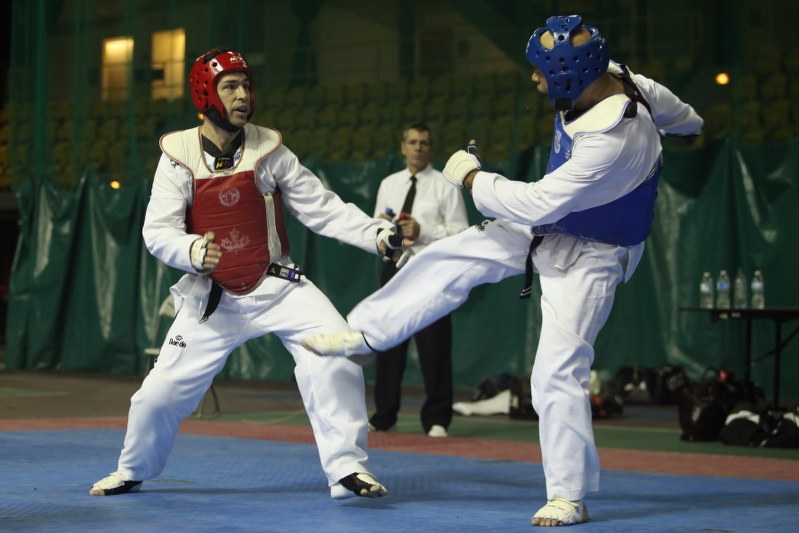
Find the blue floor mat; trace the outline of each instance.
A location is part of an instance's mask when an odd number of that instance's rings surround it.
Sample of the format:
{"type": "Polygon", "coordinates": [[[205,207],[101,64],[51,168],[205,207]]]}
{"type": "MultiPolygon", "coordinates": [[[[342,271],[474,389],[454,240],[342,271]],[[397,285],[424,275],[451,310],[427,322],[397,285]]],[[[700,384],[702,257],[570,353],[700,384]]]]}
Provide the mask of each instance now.
{"type": "MultiPolygon", "coordinates": [[[[319,532],[531,532],[530,516],[545,500],[543,472],[539,464],[373,450],[370,454],[372,472],[389,488],[389,495],[381,499],[331,500],[314,445],[180,434],[162,477],[143,483],[142,492],[112,497],[88,496],[90,485],[114,470],[124,434],[120,429],[54,431],[0,431],[0,531],[204,532],[208,531],[319,532]]],[[[799,482],[648,474],[607,470],[602,473],[602,492],[588,496],[591,521],[568,530],[578,532],[799,532],[799,482]]]]}

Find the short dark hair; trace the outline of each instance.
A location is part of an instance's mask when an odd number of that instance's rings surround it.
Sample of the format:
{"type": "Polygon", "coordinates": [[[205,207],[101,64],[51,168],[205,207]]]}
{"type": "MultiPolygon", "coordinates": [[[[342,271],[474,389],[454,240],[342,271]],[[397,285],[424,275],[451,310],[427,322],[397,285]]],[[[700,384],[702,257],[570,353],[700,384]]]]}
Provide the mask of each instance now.
{"type": "Polygon", "coordinates": [[[205,53],[202,57],[202,64],[208,63],[212,59],[222,54],[223,53],[231,51],[232,49],[227,47],[219,46],[205,53]]]}
{"type": "Polygon", "coordinates": [[[421,122],[417,122],[412,124],[408,126],[403,130],[403,135],[402,137],[403,143],[407,137],[407,132],[410,130],[415,130],[423,133],[425,132],[429,133],[431,147],[434,143],[432,131],[429,126],[421,122]]]}

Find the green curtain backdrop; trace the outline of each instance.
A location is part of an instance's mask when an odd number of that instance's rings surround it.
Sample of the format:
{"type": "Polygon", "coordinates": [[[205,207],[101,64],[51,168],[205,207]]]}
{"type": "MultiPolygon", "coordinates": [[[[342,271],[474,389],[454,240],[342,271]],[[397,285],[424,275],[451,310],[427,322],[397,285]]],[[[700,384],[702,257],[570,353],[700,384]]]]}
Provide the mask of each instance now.
{"type": "MultiPolygon", "coordinates": [[[[533,28],[551,14],[573,8],[602,29],[617,60],[667,85],[707,118],[703,143],[690,151],[666,141],[665,168],[659,192],[655,226],[637,274],[617,292],[617,304],[597,343],[596,368],[612,375],[622,366],[678,364],[697,379],[707,366],[728,367],[742,374],[743,323],[731,321],[711,324],[705,315],[677,310],[698,303],[698,284],[703,271],[764,271],[768,306],[799,306],[799,219],[799,113],[791,111],[799,95],[799,33],[783,30],[799,21],[799,5],[773,0],[715,3],[714,18],[706,17],[707,1],[626,2],[623,18],[617,1],[584,2],[461,0],[354,2],[335,0],[241,0],[233,11],[221,0],[121,0],[12,0],[8,105],[0,113],[1,187],[9,183],[18,206],[20,234],[11,272],[5,363],[8,368],[142,374],[147,362],[142,350],[164,334],[157,317],[159,305],[180,274],[156,262],[144,248],[140,233],[162,133],[195,125],[198,119],[188,93],[169,99],[153,89],[177,66],[187,73],[195,57],[217,44],[244,51],[253,69],[258,102],[254,122],[279,128],[287,145],[338,194],[370,213],[379,179],[403,166],[398,153],[402,126],[422,119],[434,129],[437,168],[468,139],[476,138],[491,168],[526,182],[541,178],[553,125],[550,107],[531,82],[523,47],[533,28]],[[122,37],[129,39],[131,55],[116,65],[123,73],[119,100],[104,99],[104,42],[122,37]],[[185,37],[185,50],[168,60],[156,59],[156,36],[174,30],[185,37]],[[732,84],[716,87],[710,80],[720,70],[731,74],[732,84]]],[[[467,389],[501,372],[528,372],[539,336],[540,312],[536,298],[518,301],[522,279],[511,279],[497,285],[478,287],[454,317],[455,385],[467,389]]],[[[377,287],[378,257],[312,234],[290,218],[292,253],[343,314],[377,287]]],[[[287,381],[293,379],[291,359],[277,339],[271,336],[246,344],[232,355],[222,375],[232,378],[287,381]]],[[[757,321],[753,330],[754,379],[768,390],[771,386],[773,324],[757,321]]],[[[782,389],[784,397],[799,399],[799,339],[784,351],[782,389]]],[[[405,383],[422,384],[413,353],[405,383]]],[[[472,224],[482,220],[467,197],[472,224]]],[[[784,326],[785,338],[799,325],[795,322],[784,326]]]]}
{"type": "MultiPolygon", "coordinates": [[[[743,323],[735,321],[711,323],[705,314],[679,312],[677,307],[698,305],[698,283],[703,271],[742,270],[750,277],[755,268],[764,271],[768,306],[798,306],[799,180],[794,169],[799,168],[799,141],[793,141],[743,149],[726,140],[687,152],[667,145],[654,230],[647,242],[645,258],[632,280],[618,290],[614,312],[596,344],[596,369],[610,373],[634,364],[652,367],[667,363],[681,365],[696,379],[707,366],[731,368],[742,374],[743,323]]],[[[21,233],[12,273],[6,363],[9,368],[134,373],[144,372],[143,350],[154,338],[158,306],[180,273],[164,268],[148,254],[139,236],[151,182],[115,190],[97,175],[87,174],[75,190],[64,191],[48,183],[27,183],[14,189],[20,211],[21,233]]],[[[469,388],[500,372],[527,372],[531,366],[539,333],[540,315],[537,299],[518,300],[522,279],[513,278],[496,285],[478,287],[454,316],[455,383],[458,388],[469,388]]],[[[291,219],[292,254],[344,314],[377,287],[378,258],[362,251],[316,235],[291,219]]],[[[329,164],[308,160],[306,164],[345,199],[370,212],[378,180],[402,163],[396,157],[368,162],[329,164]]],[[[222,375],[234,379],[291,380],[292,359],[273,335],[247,343],[232,355],[222,375]]],[[[773,357],[761,357],[773,347],[773,324],[756,322],[753,329],[754,380],[770,391],[773,357]]],[[[548,148],[541,145],[518,159],[490,166],[525,180],[538,179],[548,148]]],[[[799,367],[799,341],[783,352],[782,397],[795,398],[799,367]]],[[[408,370],[407,384],[422,384],[414,358],[408,370]]],[[[472,223],[482,220],[467,197],[472,223]]],[[[799,324],[788,324],[783,337],[799,324]]]]}

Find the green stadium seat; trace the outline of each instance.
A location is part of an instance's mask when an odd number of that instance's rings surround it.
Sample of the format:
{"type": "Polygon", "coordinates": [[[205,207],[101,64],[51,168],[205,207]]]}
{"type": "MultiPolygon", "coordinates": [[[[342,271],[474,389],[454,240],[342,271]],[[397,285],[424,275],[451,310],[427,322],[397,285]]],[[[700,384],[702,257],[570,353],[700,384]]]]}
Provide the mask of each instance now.
{"type": "Polygon", "coordinates": [[[739,115],[739,142],[742,144],[759,144],[765,141],[765,135],[761,119],[761,106],[759,102],[753,100],[745,102],[740,106],[739,115]]]}
{"type": "Polygon", "coordinates": [[[523,121],[516,125],[516,151],[522,151],[531,148],[538,140],[535,128],[535,122],[531,121],[523,121]]]}
{"type": "Polygon", "coordinates": [[[345,90],[343,85],[338,84],[336,85],[324,86],[323,98],[324,102],[324,107],[336,107],[341,108],[345,103],[345,90]]]}
{"type": "Polygon", "coordinates": [[[159,121],[158,117],[151,115],[147,115],[137,119],[135,124],[136,128],[136,135],[138,139],[147,141],[148,140],[155,140],[160,136],[158,131],[159,121]]]}
{"type": "Polygon", "coordinates": [[[390,126],[396,129],[401,127],[403,120],[403,105],[396,101],[392,100],[388,100],[383,103],[379,109],[379,125],[385,125],[390,126]]]}
{"type": "Polygon", "coordinates": [[[287,102],[287,89],[282,87],[277,88],[273,88],[266,91],[263,98],[258,101],[259,107],[262,102],[270,109],[279,109],[288,105],[287,102]]]}
{"type": "Polygon", "coordinates": [[[311,138],[314,133],[312,130],[306,129],[299,129],[295,131],[286,133],[283,136],[283,142],[294,154],[301,158],[306,157],[311,148],[311,138]]]}
{"type": "Polygon", "coordinates": [[[755,73],[762,77],[778,73],[782,68],[783,57],[780,49],[774,46],[758,47],[758,51],[754,59],[754,69],[755,73]]]}
{"type": "Polygon", "coordinates": [[[359,110],[357,104],[350,103],[343,107],[338,114],[338,125],[341,127],[345,127],[353,130],[359,123],[359,110]]]}
{"type": "Polygon", "coordinates": [[[279,129],[291,130],[297,127],[297,116],[302,112],[300,109],[284,108],[278,112],[278,114],[274,117],[273,126],[279,129]]]}
{"type": "Polygon", "coordinates": [[[411,100],[425,102],[429,99],[430,93],[430,79],[425,77],[419,77],[408,83],[408,98],[411,100]]]}
{"type": "Polygon", "coordinates": [[[293,111],[295,126],[299,129],[308,130],[312,129],[316,126],[318,118],[318,113],[316,109],[302,108],[293,111]]]}
{"type": "Polygon", "coordinates": [[[504,117],[513,117],[515,114],[517,102],[517,94],[514,92],[507,92],[496,95],[489,103],[489,118],[493,120],[504,117]]]}
{"type": "Polygon", "coordinates": [[[795,126],[792,119],[792,106],[790,101],[785,98],[766,103],[763,107],[761,116],[766,138],[766,140],[784,140],[792,138],[795,133],[795,126]]]}
{"type": "Polygon", "coordinates": [[[328,131],[328,143],[327,158],[329,161],[336,162],[351,161],[352,130],[345,127],[341,127],[328,131]]]}
{"type": "Polygon", "coordinates": [[[554,131],[554,115],[547,113],[540,115],[535,122],[536,142],[551,143],[552,136],[554,131]]]}
{"type": "Polygon", "coordinates": [[[799,77],[799,48],[793,48],[785,57],[783,63],[783,67],[785,72],[789,77],[794,78],[799,77]]]}
{"type": "Polygon", "coordinates": [[[757,100],[759,92],[758,89],[759,84],[758,77],[753,74],[747,74],[736,80],[735,78],[732,79],[733,87],[733,94],[735,95],[736,99],[745,101],[750,100],[757,100]]]}
{"type": "Polygon", "coordinates": [[[452,94],[452,85],[453,79],[451,75],[441,75],[430,80],[429,89],[430,87],[430,99],[439,99],[448,100],[452,94]]]}
{"type": "Polygon", "coordinates": [[[498,162],[506,160],[510,154],[514,149],[514,129],[515,123],[512,117],[506,116],[492,121],[489,125],[487,131],[487,138],[484,144],[485,148],[482,149],[483,157],[488,161],[498,162]]]}
{"type": "Polygon", "coordinates": [[[793,77],[788,79],[788,95],[791,100],[795,101],[799,101],[799,73],[793,77]]]}
{"type": "Polygon", "coordinates": [[[703,133],[711,138],[715,140],[727,137],[733,133],[734,129],[734,116],[732,106],[726,102],[721,102],[702,112],[702,115],[705,120],[705,124],[703,128],[703,133]]]}
{"type": "Polygon", "coordinates": [[[358,109],[359,117],[358,121],[360,125],[374,128],[380,122],[380,108],[377,102],[369,101],[363,105],[358,109]]]}
{"type": "Polygon", "coordinates": [[[306,96],[309,94],[310,90],[303,87],[297,87],[287,90],[284,106],[289,109],[296,109],[306,107],[306,96]]]}
{"type": "Polygon", "coordinates": [[[448,113],[448,100],[442,96],[437,96],[426,103],[424,107],[424,112],[425,122],[429,123],[442,122],[446,120],[448,113]]]}
{"type": "MultiPolygon", "coordinates": [[[[449,119],[445,124],[442,133],[437,136],[441,139],[439,152],[450,155],[461,148],[462,150],[470,138],[468,133],[466,120],[461,118],[449,119]]],[[[481,140],[477,139],[478,143],[481,140]]]]}
{"type": "Polygon", "coordinates": [[[464,93],[455,94],[450,97],[447,112],[447,119],[449,122],[456,121],[467,121],[472,114],[472,103],[468,94],[464,93]]]}
{"type": "Polygon", "coordinates": [[[766,101],[777,100],[787,97],[787,79],[786,74],[779,72],[770,75],[763,79],[760,85],[760,96],[766,101]]]}
{"type": "Polygon", "coordinates": [[[306,148],[306,153],[300,154],[300,158],[304,159],[309,158],[325,160],[328,156],[328,144],[332,130],[325,128],[318,128],[312,132],[308,139],[308,144],[306,148]]]}
{"type": "Polygon", "coordinates": [[[410,99],[411,96],[410,91],[410,82],[404,79],[399,79],[393,83],[386,86],[389,92],[388,96],[398,102],[402,103],[410,99]]]}
{"type": "Polygon", "coordinates": [[[373,133],[373,156],[377,158],[382,158],[395,153],[399,152],[401,139],[401,132],[399,132],[399,127],[395,124],[384,124],[377,128],[373,133]]]}
{"type": "Polygon", "coordinates": [[[426,107],[424,101],[414,98],[400,106],[403,126],[424,121],[425,119],[426,107]]]}
{"type": "Polygon", "coordinates": [[[352,137],[351,152],[352,160],[357,161],[368,160],[373,158],[374,150],[374,128],[371,124],[367,126],[360,126],[353,130],[351,136],[352,137]]]}
{"type": "Polygon", "coordinates": [[[346,102],[361,106],[368,98],[367,91],[367,87],[365,83],[357,83],[355,84],[351,84],[344,87],[345,98],[346,102]]]}
{"type": "Polygon", "coordinates": [[[367,102],[379,105],[385,102],[389,99],[391,91],[389,89],[389,82],[379,82],[377,83],[369,84],[366,88],[366,98],[367,102]]]}
{"type": "Polygon", "coordinates": [[[340,107],[335,105],[326,105],[318,113],[317,122],[318,128],[330,129],[337,126],[339,118],[339,111],[340,107]]]}

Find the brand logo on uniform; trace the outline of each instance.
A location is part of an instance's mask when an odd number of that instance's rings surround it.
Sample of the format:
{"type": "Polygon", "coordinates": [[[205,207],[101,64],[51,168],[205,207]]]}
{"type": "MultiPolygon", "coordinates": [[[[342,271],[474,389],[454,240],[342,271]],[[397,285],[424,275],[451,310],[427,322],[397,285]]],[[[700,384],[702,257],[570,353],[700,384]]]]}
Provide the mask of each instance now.
{"type": "Polygon", "coordinates": [[[228,237],[221,239],[220,244],[223,249],[228,250],[236,250],[244,248],[251,241],[248,235],[241,235],[237,229],[230,230],[230,232],[228,237]]]}
{"type": "Polygon", "coordinates": [[[232,63],[241,62],[245,64],[246,67],[246,63],[243,57],[239,55],[231,55],[230,59],[228,60],[232,63]]]}
{"type": "Polygon", "coordinates": [[[234,161],[233,157],[225,156],[221,157],[215,158],[214,163],[214,169],[215,171],[231,169],[234,165],[234,161]]]}
{"type": "Polygon", "coordinates": [[[483,230],[484,232],[487,226],[490,222],[490,220],[485,220],[478,224],[476,224],[476,226],[477,230],[482,232],[483,230]]]}
{"type": "Polygon", "coordinates": [[[230,187],[221,190],[218,195],[218,198],[221,204],[226,207],[231,207],[235,205],[239,202],[240,198],[240,193],[238,189],[234,187],[230,187]]]}
{"type": "Polygon", "coordinates": [[[562,134],[561,131],[556,129],[554,133],[554,149],[555,153],[559,153],[561,149],[561,138],[562,134]]]}
{"type": "Polygon", "coordinates": [[[177,346],[181,348],[185,348],[187,346],[183,339],[182,335],[177,335],[173,338],[169,338],[168,342],[169,342],[170,345],[177,346]]]}

